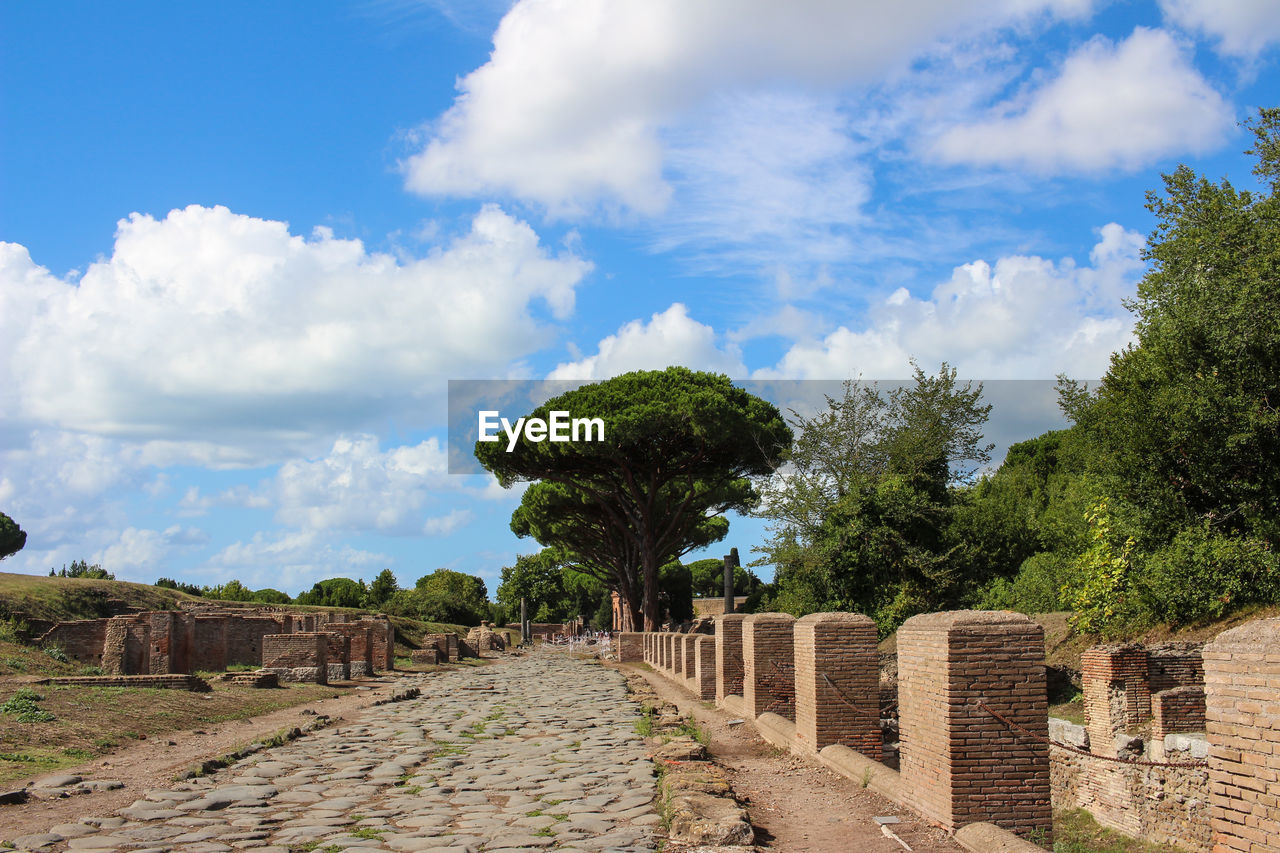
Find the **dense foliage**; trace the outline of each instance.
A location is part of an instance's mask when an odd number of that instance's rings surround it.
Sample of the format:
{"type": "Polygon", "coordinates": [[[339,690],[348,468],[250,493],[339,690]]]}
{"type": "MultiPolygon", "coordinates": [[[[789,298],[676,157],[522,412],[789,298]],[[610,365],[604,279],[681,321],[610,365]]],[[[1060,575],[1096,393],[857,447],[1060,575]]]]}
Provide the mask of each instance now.
{"type": "Polygon", "coordinates": [[[567,411],[575,418],[602,418],[605,441],[535,442],[522,435],[512,453],[498,443],[476,442],[476,458],[506,486],[523,481],[532,482],[512,520],[512,531],[557,549],[577,571],[590,573],[617,591],[634,624],[652,630],[660,621],[660,569],[683,554],[721,539],[727,531],[726,511],[751,509],[758,499],[750,478],[768,474],[793,436],[775,406],[733,386],[727,377],[674,367],[661,371],[637,371],[567,392],[538,407],[530,416],[547,419],[551,411],[567,411]]]}
{"type": "Polygon", "coordinates": [[[16,553],[23,548],[26,542],[27,535],[15,521],[4,513],[0,513],[0,561],[16,553]]]}

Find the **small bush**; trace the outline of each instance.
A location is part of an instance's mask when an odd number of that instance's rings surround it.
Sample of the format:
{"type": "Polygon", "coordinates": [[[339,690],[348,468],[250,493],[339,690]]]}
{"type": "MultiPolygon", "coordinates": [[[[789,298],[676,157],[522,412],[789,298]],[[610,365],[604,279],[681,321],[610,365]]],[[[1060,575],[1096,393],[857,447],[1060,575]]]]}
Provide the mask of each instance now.
{"type": "Polygon", "coordinates": [[[44,648],[44,651],[47,656],[56,661],[63,663],[67,663],[69,659],[64,650],[60,647],[55,645],[44,648]]]}
{"type": "Polygon", "coordinates": [[[25,723],[46,722],[56,719],[53,714],[40,708],[37,703],[42,700],[42,696],[29,688],[21,688],[12,695],[7,701],[0,705],[0,712],[15,717],[17,721],[25,723]]]}

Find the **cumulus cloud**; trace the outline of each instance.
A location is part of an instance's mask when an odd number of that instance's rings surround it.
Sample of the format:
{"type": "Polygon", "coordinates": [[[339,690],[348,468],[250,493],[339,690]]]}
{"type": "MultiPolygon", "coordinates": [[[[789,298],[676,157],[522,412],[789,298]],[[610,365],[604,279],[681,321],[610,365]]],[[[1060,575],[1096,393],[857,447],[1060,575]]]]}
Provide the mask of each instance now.
{"type": "Polygon", "coordinates": [[[1167,20],[1185,30],[1201,33],[1215,42],[1220,53],[1243,58],[1253,58],[1270,46],[1280,41],[1280,17],[1274,0],[1160,0],[1160,7],[1167,20]]]}
{"type": "Polygon", "coordinates": [[[660,130],[714,93],[753,89],[772,82],[792,81],[831,87],[865,83],[891,69],[901,68],[938,38],[969,34],[1036,15],[1079,16],[1091,9],[1090,0],[967,0],[908,0],[889,6],[804,0],[784,4],[763,0],[711,0],[692,4],[675,0],[520,0],[503,19],[494,36],[491,60],[459,81],[455,104],[427,130],[424,148],[403,163],[408,188],[424,194],[462,196],[508,194],[543,205],[554,214],[577,214],[604,206],[653,214],[667,207],[672,191],[664,176],[664,148],[660,130]]]}
{"type": "Polygon", "coordinates": [[[188,526],[174,525],[162,531],[129,527],[120,532],[116,541],[95,553],[90,562],[98,563],[122,580],[126,579],[149,583],[167,574],[166,561],[171,555],[208,543],[209,537],[203,530],[188,526]]]}
{"type": "Polygon", "coordinates": [[[469,231],[421,259],[399,261],[319,228],[309,239],[290,234],[287,224],[235,214],[225,208],[192,206],[159,220],[138,213],[120,222],[112,255],[90,266],[78,282],[62,281],[34,263],[23,246],[0,243],[0,403],[14,420],[145,443],[147,464],[263,464],[281,447],[297,449],[313,439],[375,420],[393,407],[402,414],[443,393],[444,380],[454,371],[498,371],[548,342],[552,333],[542,316],[565,319],[574,308],[575,288],[591,264],[570,254],[551,255],[527,225],[488,205],[476,216],[469,231]]]}
{"type": "MultiPolygon", "coordinates": [[[[432,492],[444,489],[447,475],[447,454],[434,437],[413,446],[401,446],[382,451],[375,435],[363,434],[338,438],[324,458],[291,460],[281,466],[269,490],[277,507],[276,520],[293,527],[317,530],[360,530],[406,535],[419,534],[432,521],[436,522],[431,532],[448,532],[441,521],[424,519],[423,510],[432,492]]],[[[464,521],[457,518],[454,527],[464,521]]]]}
{"type": "Polygon", "coordinates": [[[602,379],[630,371],[660,369],[673,365],[682,365],[694,369],[725,373],[731,376],[743,375],[745,370],[736,346],[731,344],[723,348],[718,346],[714,329],[691,318],[684,304],[674,303],[666,311],[653,314],[647,323],[640,320],[633,320],[599,342],[597,353],[579,360],[558,365],[547,378],[555,380],[602,379]]]}
{"type": "Polygon", "coordinates": [[[952,128],[935,141],[932,152],[943,161],[984,165],[1019,165],[1046,172],[1133,169],[1175,152],[1208,150],[1222,142],[1233,123],[1232,109],[1191,64],[1185,52],[1167,32],[1139,27],[1119,45],[1099,35],[1068,56],[1057,77],[1034,91],[998,106],[989,119],[952,128]]]}
{"type": "Polygon", "coordinates": [[[1110,353],[1131,342],[1132,321],[1119,304],[1122,296],[1131,295],[1142,264],[1139,255],[1144,242],[1141,236],[1114,223],[1103,226],[1088,267],[1079,267],[1069,259],[1055,262],[1034,256],[1007,256],[991,264],[981,259],[955,268],[951,278],[935,287],[929,298],[920,299],[901,288],[871,308],[862,331],[842,326],[821,340],[797,342],[775,367],[757,372],[758,378],[841,379],[854,377],[896,379],[909,376],[911,358],[927,369],[946,360],[966,377],[995,379],[1046,379],[1063,372],[1077,377],[1097,377],[1105,373],[1110,353]]]}
{"type": "Polygon", "coordinates": [[[334,546],[321,532],[314,530],[287,532],[259,532],[248,541],[238,541],[219,552],[194,574],[201,578],[200,583],[222,583],[236,578],[252,588],[272,587],[295,594],[308,590],[316,582],[330,577],[370,578],[393,562],[387,555],[358,549],[350,546],[334,546]]]}

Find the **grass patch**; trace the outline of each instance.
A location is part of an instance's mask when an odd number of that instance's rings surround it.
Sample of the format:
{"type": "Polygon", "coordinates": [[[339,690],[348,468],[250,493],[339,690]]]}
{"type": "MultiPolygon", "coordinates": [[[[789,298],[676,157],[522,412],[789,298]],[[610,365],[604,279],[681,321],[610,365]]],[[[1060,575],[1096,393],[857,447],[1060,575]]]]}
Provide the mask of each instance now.
{"type": "Polygon", "coordinates": [[[1053,853],[1180,853],[1177,848],[1166,845],[1157,845],[1132,838],[1100,826],[1090,813],[1082,809],[1067,811],[1057,811],[1054,815],[1054,838],[1053,853]]]}
{"type": "Polygon", "coordinates": [[[648,705],[643,705],[641,711],[641,716],[635,721],[634,726],[636,733],[642,737],[650,737],[654,734],[655,722],[654,717],[655,709],[648,705]]]}
{"type": "Polygon", "coordinates": [[[39,723],[55,721],[56,715],[40,707],[38,703],[45,698],[31,689],[23,687],[19,689],[0,705],[0,713],[13,717],[20,723],[39,723]]]}
{"type": "Polygon", "coordinates": [[[359,838],[369,840],[380,840],[382,835],[388,830],[370,827],[361,827],[350,832],[349,835],[359,838]]]}
{"type": "Polygon", "coordinates": [[[1078,694],[1069,701],[1053,705],[1049,709],[1049,716],[1061,718],[1077,725],[1085,725],[1083,696],[1078,694]]]}

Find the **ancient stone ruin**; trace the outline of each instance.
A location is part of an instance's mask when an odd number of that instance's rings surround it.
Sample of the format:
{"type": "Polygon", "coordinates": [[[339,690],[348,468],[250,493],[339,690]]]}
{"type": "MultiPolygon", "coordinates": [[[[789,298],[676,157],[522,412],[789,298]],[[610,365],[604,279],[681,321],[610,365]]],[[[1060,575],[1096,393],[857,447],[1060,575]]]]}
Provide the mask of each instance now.
{"type": "Polygon", "coordinates": [[[900,761],[881,741],[884,726],[875,627],[867,617],[843,613],[813,614],[797,621],[784,614],[728,614],[717,617],[714,636],[669,632],[621,633],[617,645],[620,662],[645,662],[692,693],[754,723],[761,735],[776,745],[808,755],[961,835],[1006,830],[1045,845],[1052,841],[1051,806],[1089,809],[1100,823],[1138,837],[1202,853],[1280,853],[1280,619],[1259,620],[1229,631],[1207,644],[1096,646],[1081,657],[1086,725],[1049,719],[1042,628],[1027,617],[1009,612],[960,611],[913,616],[898,631],[897,723],[900,761]]]}
{"type": "Polygon", "coordinates": [[[252,608],[203,608],[195,610],[153,611],[57,623],[38,639],[39,646],[60,646],[69,658],[82,664],[100,667],[106,675],[165,675],[224,670],[235,665],[259,667],[277,675],[280,681],[330,682],[370,676],[379,671],[394,671],[394,631],[387,617],[379,615],[355,615],[334,611],[301,613],[252,608]]]}

